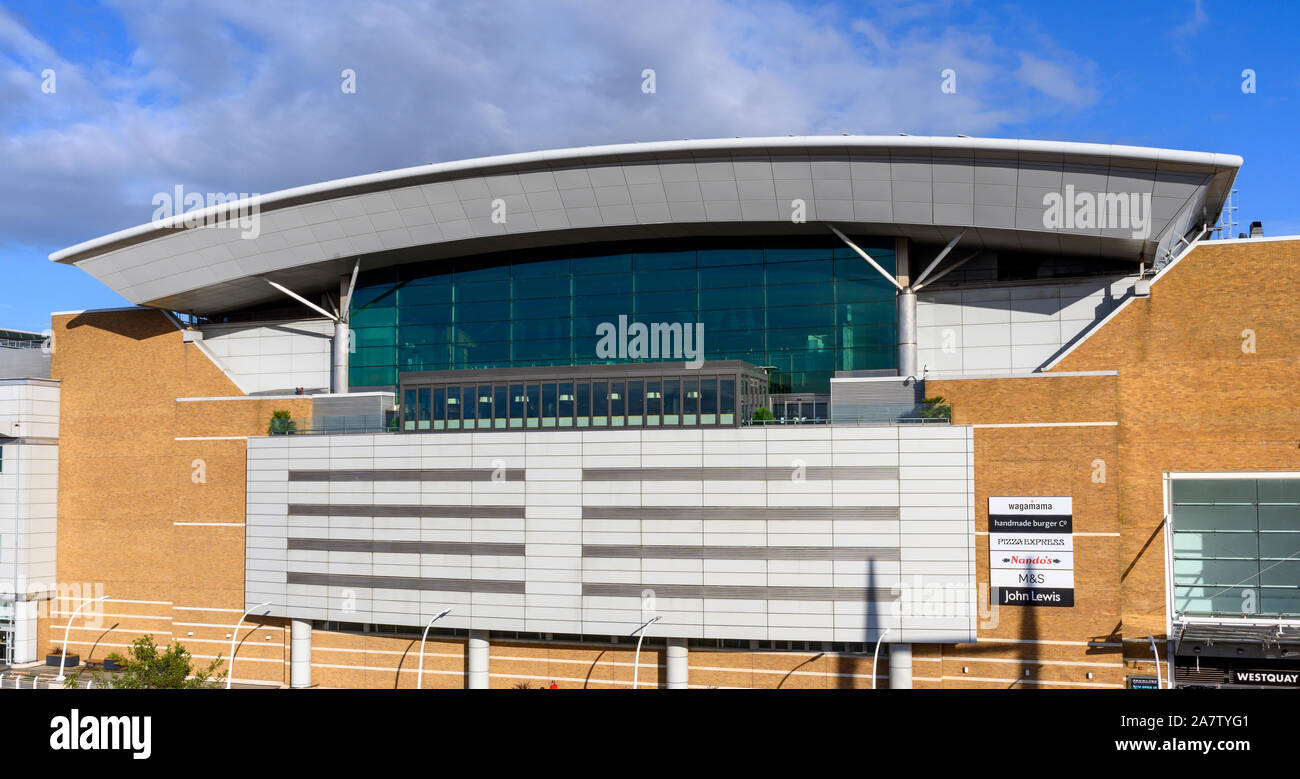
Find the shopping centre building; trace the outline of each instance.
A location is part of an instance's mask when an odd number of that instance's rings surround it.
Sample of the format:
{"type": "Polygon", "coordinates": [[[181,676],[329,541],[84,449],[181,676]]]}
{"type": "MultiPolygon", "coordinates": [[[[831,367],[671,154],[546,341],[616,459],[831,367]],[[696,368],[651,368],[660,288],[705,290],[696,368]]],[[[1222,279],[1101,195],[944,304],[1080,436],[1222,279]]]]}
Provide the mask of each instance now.
{"type": "Polygon", "coordinates": [[[54,253],[135,303],[134,308],[54,313],[48,338],[18,333],[0,361],[0,494],[0,562],[11,586],[0,620],[12,664],[60,643],[73,608],[68,651],[97,661],[145,634],[182,643],[204,664],[235,646],[234,679],[295,687],[826,688],[1114,688],[1150,686],[1295,686],[1300,669],[1300,413],[1289,399],[1300,365],[1300,239],[1231,234],[1219,220],[1243,159],[1230,155],[1076,143],[958,138],[832,136],[685,141],[538,152],[415,167],[308,186],[153,222],[54,253]]]}

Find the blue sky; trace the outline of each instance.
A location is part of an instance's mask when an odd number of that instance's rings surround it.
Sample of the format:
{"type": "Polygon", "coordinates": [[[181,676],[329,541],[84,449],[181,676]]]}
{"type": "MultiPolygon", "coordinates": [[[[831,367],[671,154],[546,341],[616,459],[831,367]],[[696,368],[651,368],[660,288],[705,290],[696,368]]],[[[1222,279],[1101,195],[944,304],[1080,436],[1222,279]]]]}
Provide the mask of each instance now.
{"type": "Polygon", "coordinates": [[[220,3],[64,0],[0,2],[0,326],[42,331],[51,311],[122,305],[124,300],[79,270],[49,263],[49,252],[150,220],[157,191],[260,192],[428,162],[554,147],[665,139],[818,133],[957,134],[1116,143],[1241,154],[1246,161],[1237,183],[1240,227],[1261,219],[1268,234],[1300,234],[1296,133],[1300,95],[1300,2],[1174,2],[1006,3],[988,2],[840,3],[698,0],[651,2],[366,2],[362,0],[225,0],[220,3]],[[357,73],[357,94],[342,94],[339,73],[347,67],[357,73]],[[956,95],[937,88],[944,68],[957,71],[956,95]],[[656,69],[656,93],[641,92],[641,71],[656,69]],[[1256,93],[1242,93],[1243,69],[1256,73],[1256,93]],[[41,91],[47,67],[56,74],[53,94],[41,91]]]}

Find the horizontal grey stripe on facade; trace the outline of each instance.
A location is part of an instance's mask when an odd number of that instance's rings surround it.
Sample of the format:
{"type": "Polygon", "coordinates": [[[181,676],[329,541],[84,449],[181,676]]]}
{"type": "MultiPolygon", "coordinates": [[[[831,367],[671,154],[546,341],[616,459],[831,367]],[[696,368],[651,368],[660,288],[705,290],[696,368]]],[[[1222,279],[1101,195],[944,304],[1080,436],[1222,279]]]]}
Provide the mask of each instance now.
{"type": "Polygon", "coordinates": [[[823,601],[885,602],[897,600],[900,592],[895,588],[801,587],[656,584],[583,583],[581,595],[595,597],[624,597],[641,599],[645,593],[652,593],[654,598],[823,601]]]}
{"type": "Polygon", "coordinates": [[[290,470],[288,477],[289,482],[370,482],[381,481],[404,482],[458,482],[523,481],[523,472],[518,469],[467,468],[463,469],[379,469],[357,470],[290,470]]]}
{"type": "Polygon", "coordinates": [[[663,545],[641,546],[603,545],[583,545],[582,553],[583,558],[623,558],[740,560],[895,561],[900,560],[900,550],[896,548],[848,547],[756,546],[713,546],[663,545]]]}
{"type": "Polygon", "coordinates": [[[288,538],[287,543],[288,550],[371,553],[462,555],[525,556],[525,544],[470,542],[440,542],[305,538],[288,538]]]}
{"type": "MultiPolygon", "coordinates": [[[[584,481],[790,481],[799,471],[793,463],[790,467],[706,467],[584,468],[581,475],[584,481]]],[[[896,480],[900,476],[897,466],[804,466],[801,471],[803,480],[896,480]]]]}
{"type": "Polygon", "coordinates": [[[288,571],[286,584],[334,587],[428,591],[525,594],[525,582],[503,580],[447,579],[412,577],[396,577],[307,573],[288,571]]]}
{"type": "Polygon", "coordinates": [[[338,516],[363,517],[475,518],[524,518],[526,509],[522,506],[448,506],[392,505],[288,504],[288,516],[338,516]]]}
{"type": "Polygon", "coordinates": [[[638,520],[900,520],[900,510],[897,506],[867,507],[704,507],[664,506],[642,507],[612,506],[583,506],[582,519],[638,520]]]}
{"type": "Polygon", "coordinates": [[[25,445],[34,446],[57,446],[59,442],[59,438],[43,437],[16,437],[12,438],[8,437],[0,436],[0,446],[8,445],[19,446],[25,445]]]}

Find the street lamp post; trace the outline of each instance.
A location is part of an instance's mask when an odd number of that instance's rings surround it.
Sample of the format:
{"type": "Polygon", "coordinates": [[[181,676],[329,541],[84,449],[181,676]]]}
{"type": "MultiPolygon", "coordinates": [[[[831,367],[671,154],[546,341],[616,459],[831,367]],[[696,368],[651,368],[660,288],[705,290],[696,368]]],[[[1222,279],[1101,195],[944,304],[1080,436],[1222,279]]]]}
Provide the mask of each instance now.
{"type": "Polygon", "coordinates": [[[876,689],[876,670],[880,646],[886,636],[892,628],[886,627],[876,642],[875,652],[873,657],[872,676],[872,689],[876,689]]]}
{"type": "Polygon", "coordinates": [[[66,661],[66,654],[71,625],[77,614],[88,605],[107,600],[109,596],[105,595],[91,600],[85,601],[73,611],[68,620],[65,630],[65,635],[60,660],[59,673],[55,680],[61,684],[65,679],[64,668],[66,661]]]}
{"type": "Polygon", "coordinates": [[[243,620],[253,611],[272,604],[269,602],[264,602],[244,611],[236,625],[235,629],[232,633],[231,652],[227,667],[227,678],[226,689],[231,689],[231,684],[233,677],[233,663],[235,658],[236,644],[238,630],[243,620]]]}
{"type": "Polygon", "coordinates": [[[631,635],[641,634],[638,638],[637,647],[634,659],[634,677],[633,690],[637,689],[639,672],[639,656],[646,629],[652,624],[660,620],[661,616],[655,616],[636,629],[631,635]]]}
{"type": "Polygon", "coordinates": [[[423,633],[420,650],[419,661],[419,668],[417,676],[417,689],[422,689],[423,665],[424,650],[428,632],[433,623],[450,613],[451,609],[447,608],[435,616],[427,623],[423,633]]]}
{"type": "Polygon", "coordinates": [[[1149,636],[1150,646],[1153,653],[1157,675],[1157,689],[1162,689],[1161,661],[1154,636],[1149,636]]]}

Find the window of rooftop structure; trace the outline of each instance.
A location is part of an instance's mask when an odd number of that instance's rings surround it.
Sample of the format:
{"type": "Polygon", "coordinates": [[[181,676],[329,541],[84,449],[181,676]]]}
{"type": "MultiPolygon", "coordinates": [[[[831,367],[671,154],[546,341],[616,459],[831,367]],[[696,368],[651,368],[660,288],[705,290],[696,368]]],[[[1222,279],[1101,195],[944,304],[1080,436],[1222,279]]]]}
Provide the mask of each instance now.
{"type": "Polygon", "coordinates": [[[611,426],[623,426],[625,421],[626,393],[626,382],[622,381],[612,381],[610,385],[609,397],[611,426]]]}
{"type": "Polygon", "coordinates": [[[558,385],[558,396],[557,415],[559,427],[572,427],[574,423],[575,391],[573,382],[563,382],[558,385]]]}
{"type": "Polygon", "coordinates": [[[580,428],[589,426],[592,413],[591,394],[591,384],[584,381],[576,384],[575,401],[575,407],[577,424],[580,428]]]}

